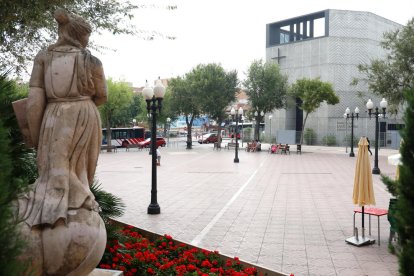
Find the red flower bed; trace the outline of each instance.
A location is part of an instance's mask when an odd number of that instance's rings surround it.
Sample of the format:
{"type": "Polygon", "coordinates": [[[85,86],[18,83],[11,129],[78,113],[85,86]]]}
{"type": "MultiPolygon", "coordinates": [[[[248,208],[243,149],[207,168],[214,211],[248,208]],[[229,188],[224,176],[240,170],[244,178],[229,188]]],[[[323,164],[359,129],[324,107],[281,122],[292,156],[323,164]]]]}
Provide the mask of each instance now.
{"type": "Polygon", "coordinates": [[[182,275],[180,276],[197,275],[207,276],[214,275],[230,275],[235,276],[254,275],[258,275],[256,268],[252,267],[244,268],[237,257],[230,260],[224,260],[217,251],[210,251],[196,248],[192,248],[187,245],[174,241],[171,236],[165,235],[154,242],[151,242],[138,233],[134,227],[128,226],[119,230],[117,239],[108,241],[104,255],[99,265],[99,268],[119,270],[123,271],[125,276],[136,275],[182,275]]]}

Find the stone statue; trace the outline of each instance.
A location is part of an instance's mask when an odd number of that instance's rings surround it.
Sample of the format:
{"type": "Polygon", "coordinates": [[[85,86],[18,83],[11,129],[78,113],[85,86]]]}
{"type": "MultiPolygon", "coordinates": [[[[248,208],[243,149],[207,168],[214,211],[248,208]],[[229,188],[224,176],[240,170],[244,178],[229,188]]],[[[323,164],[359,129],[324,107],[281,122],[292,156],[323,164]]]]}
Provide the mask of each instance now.
{"type": "Polygon", "coordinates": [[[91,26],[81,17],[59,9],[54,15],[58,25],[58,41],[47,49],[39,52],[35,58],[30,81],[30,89],[26,107],[28,124],[33,145],[37,148],[39,177],[25,196],[17,201],[22,235],[29,241],[29,248],[22,256],[30,265],[36,275],[86,275],[94,269],[102,257],[106,243],[106,232],[104,224],[98,213],[99,208],[90,189],[94,176],[102,138],[101,123],[99,113],[96,106],[106,102],[107,95],[105,78],[101,62],[86,49],[91,31],[91,26]]]}

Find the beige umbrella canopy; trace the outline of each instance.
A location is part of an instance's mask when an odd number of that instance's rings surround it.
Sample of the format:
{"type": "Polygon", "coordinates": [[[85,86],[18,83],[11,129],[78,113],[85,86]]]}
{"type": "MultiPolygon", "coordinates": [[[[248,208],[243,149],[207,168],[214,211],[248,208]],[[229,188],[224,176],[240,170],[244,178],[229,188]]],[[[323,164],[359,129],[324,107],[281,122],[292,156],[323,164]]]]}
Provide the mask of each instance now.
{"type": "Polygon", "coordinates": [[[373,182],[372,178],[370,161],[368,153],[368,142],[366,137],[361,137],[358,146],[358,152],[355,169],[354,183],[353,196],[353,203],[361,206],[362,224],[362,236],[358,236],[358,230],[355,226],[355,212],[354,215],[354,236],[347,239],[346,238],[346,242],[358,246],[374,243],[376,241],[365,236],[364,221],[364,205],[375,205],[375,198],[373,188],[373,182]]]}
{"type": "Polygon", "coordinates": [[[354,182],[353,197],[353,203],[360,206],[371,205],[375,205],[375,198],[373,188],[373,184],[371,171],[371,167],[368,152],[368,142],[366,137],[361,137],[358,146],[358,152],[355,170],[354,182]]]}

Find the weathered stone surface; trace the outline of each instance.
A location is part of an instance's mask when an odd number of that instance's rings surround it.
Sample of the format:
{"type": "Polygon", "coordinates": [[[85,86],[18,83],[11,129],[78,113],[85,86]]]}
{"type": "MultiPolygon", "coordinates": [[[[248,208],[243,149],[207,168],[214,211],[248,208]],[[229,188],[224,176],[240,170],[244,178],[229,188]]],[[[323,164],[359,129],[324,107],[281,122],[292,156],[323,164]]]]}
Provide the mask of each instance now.
{"type": "Polygon", "coordinates": [[[106,232],[104,224],[98,213],[99,207],[89,188],[93,181],[101,142],[101,123],[98,110],[96,106],[106,101],[106,84],[101,62],[85,50],[91,30],[90,25],[78,16],[69,14],[62,10],[57,10],[55,18],[59,24],[59,38],[57,42],[37,54],[30,81],[30,88],[26,108],[31,141],[37,149],[37,158],[39,177],[25,196],[18,201],[18,216],[21,221],[21,232],[28,242],[28,248],[20,258],[29,261],[32,275],[88,275],[98,264],[104,252],[106,241],[106,232]]]}

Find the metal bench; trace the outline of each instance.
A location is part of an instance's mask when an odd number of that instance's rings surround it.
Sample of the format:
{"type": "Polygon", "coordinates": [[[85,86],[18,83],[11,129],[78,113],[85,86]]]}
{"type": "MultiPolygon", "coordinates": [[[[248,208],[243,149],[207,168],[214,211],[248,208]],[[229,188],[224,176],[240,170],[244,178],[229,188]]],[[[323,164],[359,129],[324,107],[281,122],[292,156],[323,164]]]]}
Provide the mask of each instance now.
{"type": "Polygon", "coordinates": [[[113,145],[111,146],[105,145],[101,145],[101,149],[100,147],[101,151],[102,151],[110,149],[114,151],[112,152],[117,152],[117,147],[113,145]]]}
{"type": "Polygon", "coordinates": [[[129,151],[130,148],[139,148],[137,149],[142,150],[142,146],[141,148],[138,144],[129,144],[125,147],[126,151],[129,151]]]}
{"type": "Polygon", "coordinates": [[[238,143],[234,143],[230,142],[226,144],[225,149],[226,147],[229,151],[230,147],[234,147],[235,148],[237,144],[240,144],[238,143]]]}

